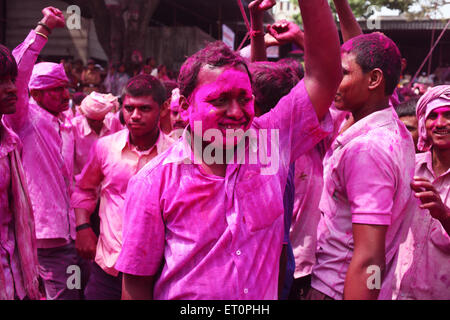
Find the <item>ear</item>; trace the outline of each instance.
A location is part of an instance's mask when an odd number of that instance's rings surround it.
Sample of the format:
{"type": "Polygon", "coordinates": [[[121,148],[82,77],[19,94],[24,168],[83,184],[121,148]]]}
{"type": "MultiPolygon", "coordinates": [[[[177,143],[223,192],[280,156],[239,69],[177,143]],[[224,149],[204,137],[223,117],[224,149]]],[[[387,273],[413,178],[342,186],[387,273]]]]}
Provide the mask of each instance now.
{"type": "Polygon", "coordinates": [[[169,111],[169,107],[171,99],[172,98],[168,98],[161,106],[160,111],[160,118],[163,118],[167,116],[169,111]]]}
{"type": "Polygon", "coordinates": [[[185,96],[181,95],[180,96],[179,101],[180,111],[180,115],[183,120],[188,122],[189,120],[189,110],[190,104],[188,100],[185,96]]]}
{"type": "Polygon", "coordinates": [[[375,69],[374,69],[369,72],[369,76],[368,81],[369,81],[368,85],[368,89],[371,90],[376,90],[382,86],[384,85],[384,75],[382,70],[378,68],[377,68],[375,69]]]}
{"type": "Polygon", "coordinates": [[[31,90],[30,93],[34,100],[39,104],[42,98],[42,91],[40,90],[31,90]]]}

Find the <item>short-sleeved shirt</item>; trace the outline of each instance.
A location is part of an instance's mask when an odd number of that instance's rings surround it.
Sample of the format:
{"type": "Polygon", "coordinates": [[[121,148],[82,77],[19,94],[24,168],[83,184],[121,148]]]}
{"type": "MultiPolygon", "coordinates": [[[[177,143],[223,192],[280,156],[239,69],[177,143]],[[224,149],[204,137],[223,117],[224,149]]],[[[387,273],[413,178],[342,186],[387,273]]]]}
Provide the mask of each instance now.
{"type": "Polygon", "coordinates": [[[248,154],[261,156],[254,165],[248,161],[243,164],[236,163],[227,165],[225,177],[205,174],[200,165],[193,163],[192,149],[189,140],[190,134],[187,129],[181,139],[165,153],[156,158],[130,180],[125,207],[123,248],[116,266],[118,270],[128,274],[147,276],[158,275],[154,287],[154,299],[277,299],[279,259],[283,241],[283,194],[290,164],[300,155],[310,149],[332,130],[331,118],[327,115],[321,127],[302,81],[301,82],[268,113],[254,120],[251,129],[258,133],[267,128],[267,134],[255,145],[252,140],[246,145],[248,154]],[[268,159],[268,148],[273,147],[272,154],[279,157],[268,159]]]}
{"type": "Polygon", "coordinates": [[[324,186],[319,207],[322,213],[318,229],[318,239],[316,255],[316,264],[313,268],[312,277],[312,287],[334,299],[342,299],[346,274],[352,257],[354,248],[352,224],[384,225],[388,227],[386,235],[385,258],[386,268],[378,299],[391,299],[391,288],[388,284],[393,281],[394,268],[397,260],[398,248],[402,238],[407,232],[409,218],[412,213],[411,208],[417,205],[410,186],[414,173],[414,147],[412,137],[404,125],[398,118],[393,108],[389,107],[371,114],[355,123],[346,131],[337,137],[324,160],[324,186]]]}
{"type": "Polygon", "coordinates": [[[98,241],[95,262],[107,273],[117,277],[118,272],[114,267],[122,246],[122,213],[125,195],[129,179],[157,155],[167,150],[173,141],[161,132],[154,146],[147,151],[139,151],[129,141],[129,129],[124,129],[116,133],[99,139],[94,145],[91,150],[89,159],[82,172],[78,177],[71,200],[73,208],[82,208],[93,212],[97,203],[98,195],[100,189],[100,204],[99,213],[101,230],[98,241]]]}
{"type": "Polygon", "coordinates": [[[297,279],[311,274],[312,268],[315,263],[315,256],[317,236],[317,227],[321,216],[319,208],[319,203],[323,185],[323,169],[322,160],[318,146],[324,141],[321,141],[317,146],[304,155],[303,155],[295,161],[295,192],[293,216],[290,231],[290,237],[293,249],[295,260],[295,268],[294,277],[297,279]]]}
{"type": "MultiPolygon", "coordinates": [[[[398,290],[398,295],[397,299],[430,300],[450,300],[450,238],[440,222],[431,216],[428,210],[417,210],[413,216],[411,226],[408,231],[407,239],[401,244],[399,254],[399,260],[396,272],[399,283],[397,286],[398,290]]],[[[428,152],[416,154],[416,170],[415,175],[429,179],[439,194],[444,204],[450,208],[450,169],[439,176],[435,175],[432,164],[432,154],[429,150],[428,152]]]]}
{"type": "Polygon", "coordinates": [[[102,137],[112,134],[123,129],[123,126],[113,113],[108,113],[103,121],[103,126],[99,135],[91,129],[85,116],[81,115],[77,116],[71,120],[74,130],[74,139],[75,143],[74,158],[74,176],[80,174],[89,157],[90,150],[95,141],[102,137]]]}

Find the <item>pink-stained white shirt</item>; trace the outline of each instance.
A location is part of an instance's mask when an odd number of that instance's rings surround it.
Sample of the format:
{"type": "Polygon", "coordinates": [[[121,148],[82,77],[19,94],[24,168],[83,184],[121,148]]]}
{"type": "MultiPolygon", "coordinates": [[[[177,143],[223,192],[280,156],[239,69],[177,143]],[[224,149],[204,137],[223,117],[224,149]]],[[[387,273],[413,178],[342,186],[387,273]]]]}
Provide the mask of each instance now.
{"type": "Polygon", "coordinates": [[[24,41],[13,52],[19,71],[16,83],[18,94],[18,101],[16,105],[16,113],[12,115],[5,115],[5,120],[18,135],[23,145],[22,160],[35,218],[36,237],[38,241],[38,247],[47,247],[61,244],[75,238],[75,218],[74,213],[70,206],[70,196],[73,177],[73,152],[74,144],[72,126],[62,113],[57,118],[38,105],[32,98],[28,98],[28,84],[35,62],[40,51],[47,41],[32,30],[24,41]]]}
{"type": "MultiPolygon", "coordinates": [[[[428,210],[418,210],[413,217],[411,225],[408,231],[407,239],[400,245],[399,260],[396,271],[397,275],[397,299],[406,300],[450,300],[450,238],[440,222],[431,216],[428,210]]],[[[432,165],[432,153],[429,151],[422,153],[416,154],[416,170],[415,175],[429,179],[438,192],[444,204],[450,208],[450,170],[437,177],[434,173],[432,165]]]]}
{"type": "Polygon", "coordinates": [[[74,162],[74,176],[80,174],[89,157],[90,150],[93,144],[101,137],[112,134],[123,129],[123,126],[113,113],[108,113],[105,117],[102,128],[99,135],[90,127],[85,116],[81,115],[75,117],[71,120],[74,130],[75,149],[74,154],[75,157],[74,162]]]}
{"type": "Polygon", "coordinates": [[[312,149],[307,153],[299,157],[295,162],[295,179],[294,177],[295,189],[294,207],[290,233],[290,238],[295,260],[295,265],[294,278],[299,278],[311,274],[312,268],[315,262],[315,258],[317,234],[317,228],[321,214],[319,209],[319,205],[323,184],[323,171],[322,158],[318,147],[321,143],[312,149]]]}
{"type": "Polygon", "coordinates": [[[393,108],[389,108],[373,113],[355,123],[334,141],[324,160],[324,186],[319,207],[322,212],[322,216],[319,222],[316,261],[312,274],[312,287],[334,299],[342,299],[346,274],[352,257],[354,248],[352,224],[387,225],[385,262],[386,267],[380,290],[379,299],[392,299],[391,286],[400,243],[406,234],[413,211],[417,204],[417,200],[413,195],[410,185],[414,174],[414,147],[412,139],[404,124],[399,120],[393,108]]]}
{"type": "Polygon", "coordinates": [[[127,128],[116,133],[99,139],[91,150],[89,159],[81,174],[77,176],[77,180],[72,197],[72,208],[83,208],[93,213],[97,203],[99,186],[100,188],[100,206],[99,210],[100,224],[100,234],[98,240],[95,261],[104,271],[116,277],[118,272],[114,267],[122,246],[122,215],[123,205],[129,179],[154,157],[169,148],[173,141],[160,132],[158,139],[153,147],[145,151],[138,151],[129,141],[129,132],[127,128]]]}
{"type": "MultiPolygon", "coordinates": [[[[331,120],[329,116],[320,125],[303,83],[301,81],[273,110],[259,118],[255,118],[251,128],[261,132],[262,129],[273,129],[279,133],[279,170],[267,175],[262,174],[267,158],[258,158],[257,163],[228,164],[225,177],[206,174],[200,165],[195,163],[190,144],[190,135],[187,129],[179,141],[164,154],[155,159],[130,180],[126,198],[124,222],[124,244],[116,266],[118,270],[128,274],[147,276],[158,275],[154,288],[154,299],[277,299],[279,260],[284,235],[283,202],[283,193],[286,183],[290,163],[307,151],[331,131],[331,120]]],[[[263,146],[259,140],[256,149],[251,141],[246,150],[250,155],[256,153],[263,146]]],[[[269,130],[266,137],[272,137],[269,130]]]]}
{"type": "Polygon", "coordinates": [[[3,274],[5,282],[5,287],[0,288],[0,291],[6,292],[6,297],[11,300],[16,296],[23,300],[26,294],[23,281],[18,253],[15,243],[15,227],[13,219],[13,215],[10,209],[11,177],[11,172],[9,155],[12,151],[20,146],[20,140],[13,132],[4,126],[3,121],[0,124],[0,262],[1,266],[0,270],[3,270],[3,274]]]}

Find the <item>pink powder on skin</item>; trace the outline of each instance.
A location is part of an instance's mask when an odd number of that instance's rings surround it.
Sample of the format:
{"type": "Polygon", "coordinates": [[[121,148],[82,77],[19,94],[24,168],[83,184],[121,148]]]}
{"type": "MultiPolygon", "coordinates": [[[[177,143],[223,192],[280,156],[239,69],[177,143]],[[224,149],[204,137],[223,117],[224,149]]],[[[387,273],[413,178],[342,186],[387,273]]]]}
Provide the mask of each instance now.
{"type": "MultiPolygon", "coordinates": [[[[254,117],[254,100],[252,94],[251,84],[247,73],[240,67],[228,67],[212,68],[208,66],[203,66],[199,73],[197,86],[190,98],[189,121],[191,128],[194,128],[194,122],[202,122],[202,132],[193,132],[198,136],[203,136],[206,130],[213,129],[218,129],[225,138],[227,127],[235,130],[240,129],[246,131],[250,126],[254,117]]],[[[223,143],[227,143],[224,139],[223,143]]]]}

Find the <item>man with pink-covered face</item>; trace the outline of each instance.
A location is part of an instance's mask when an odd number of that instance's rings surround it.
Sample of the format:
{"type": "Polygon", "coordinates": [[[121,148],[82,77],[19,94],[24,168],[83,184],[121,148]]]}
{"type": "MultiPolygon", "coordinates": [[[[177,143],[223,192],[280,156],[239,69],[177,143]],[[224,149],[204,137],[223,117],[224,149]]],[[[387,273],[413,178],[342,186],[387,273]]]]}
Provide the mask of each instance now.
{"type": "MultiPolygon", "coordinates": [[[[305,78],[270,112],[258,118],[254,118],[254,100],[251,87],[251,77],[244,59],[221,42],[212,43],[189,58],[182,67],[178,81],[181,95],[187,100],[181,115],[189,123],[179,141],[163,154],[154,159],[130,180],[124,207],[123,244],[116,268],[124,274],[122,299],[277,299],[279,262],[283,241],[283,194],[290,163],[309,150],[330,132],[332,126],[328,110],[342,76],[339,58],[339,38],[327,0],[306,1],[299,0],[304,23],[307,59],[305,78]],[[248,131],[260,134],[266,130],[269,134],[255,142],[263,149],[269,145],[278,147],[273,153],[278,169],[268,174],[264,171],[274,163],[262,149],[259,153],[260,158],[256,162],[246,161],[245,156],[254,157],[260,149],[252,141],[238,134],[227,139],[227,133],[248,131]],[[229,155],[226,151],[244,149],[246,154],[229,155]]],[[[251,35],[259,37],[264,31],[255,32],[251,35]]],[[[258,0],[256,5],[264,5],[258,0]]]]}
{"type": "Polygon", "coordinates": [[[45,44],[52,29],[64,27],[65,23],[62,11],[49,6],[43,10],[43,18],[36,29],[31,31],[23,43],[14,50],[13,54],[17,62],[19,76],[16,82],[20,99],[16,106],[16,113],[6,116],[5,120],[19,136],[23,144],[22,160],[34,214],[40,273],[44,283],[47,299],[79,299],[82,291],[77,289],[70,290],[67,285],[68,274],[66,269],[72,265],[82,265],[74,247],[75,231],[75,217],[70,205],[70,196],[73,177],[74,141],[71,123],[64,116],[63,111],[67,110],[69,101],[68,82],[63,65],[49,62],[42,62],[35,65],[35,61],[45,44]],[[28,89],[32,95],[28,99],[28,89]]]}

